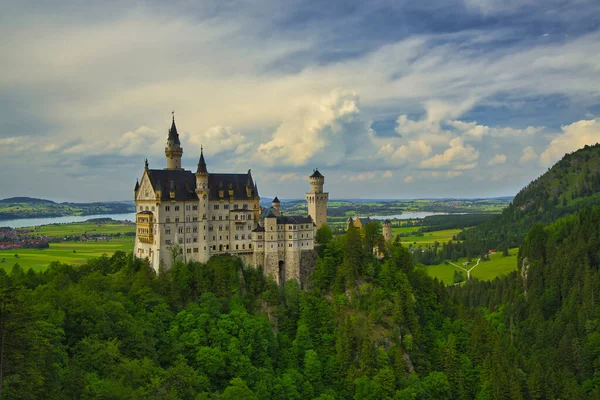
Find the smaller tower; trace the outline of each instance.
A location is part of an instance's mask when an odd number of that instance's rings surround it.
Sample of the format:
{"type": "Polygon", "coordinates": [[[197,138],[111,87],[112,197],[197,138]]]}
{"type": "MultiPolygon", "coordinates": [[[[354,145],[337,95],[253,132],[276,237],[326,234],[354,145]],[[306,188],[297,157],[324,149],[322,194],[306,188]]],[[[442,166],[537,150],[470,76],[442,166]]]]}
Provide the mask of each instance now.
{"type": "Polygon", "coordinates": [[[306,193],[306,198],[309,216],[311,217],[317,229],[321,227],[326,222],[327,214],[328,193],[323,192],[324,181],[324,177],[316,168],[313,173],[309,178],[312,192],[306,193]]]}
{"type": "MultiPolygon", "coordinates": [[[[209,212],[208,208],[209,198],[208,200],[209,191],[208,180],[209,176],[205,160],[203,154],[203,148],[201,145],[201,153],[198,164],[197,170],[195,174],[196,182],[196,187],[195,191],[198,197],[198,231],[202,233],[207,231],[208,220],[207,216],[209,212]]],[[[207,241],[201,242],[199,249],[199,262],[207,262],[209,258],[209,247],[207,241]]]]}
{"type": "Polygon", "coordinates": [[[276,216],[282,215],[280,213],[280,202],[276,195],[272,202],[272,207],[276,216]]]}
{"type": "Polygon", "coordinates": [[[387,242],[391,242],[392,238],[392,225],[390,220],[388,219],[386,219],[383,224],[383,236],[385,241],[387,242]]]}
{"type": "Polygon", "coordinates": [[[181,160],[183,152],[180,142],[179,137],[176,126],[174,120],[174,111],[173,114],[173,118],[171,127],[169,130],[167,142],[165,149],[166,163],[166,170],[181,170],[181,160]]]}

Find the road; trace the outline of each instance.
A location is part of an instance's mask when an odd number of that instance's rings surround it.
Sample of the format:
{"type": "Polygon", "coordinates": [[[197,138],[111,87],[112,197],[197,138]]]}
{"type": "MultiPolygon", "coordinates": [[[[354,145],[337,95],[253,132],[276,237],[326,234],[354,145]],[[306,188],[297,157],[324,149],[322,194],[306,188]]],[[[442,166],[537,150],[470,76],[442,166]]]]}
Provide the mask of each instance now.
{"type": "Polygon", "coordinates": [[[467,270],[467,269],[451,262],[448,263],[466,272],[467,274],[467,280],[470,279],[470,275],[471,271],[479,265],[481,258],[479,258],[474,266],[467,270]]]}

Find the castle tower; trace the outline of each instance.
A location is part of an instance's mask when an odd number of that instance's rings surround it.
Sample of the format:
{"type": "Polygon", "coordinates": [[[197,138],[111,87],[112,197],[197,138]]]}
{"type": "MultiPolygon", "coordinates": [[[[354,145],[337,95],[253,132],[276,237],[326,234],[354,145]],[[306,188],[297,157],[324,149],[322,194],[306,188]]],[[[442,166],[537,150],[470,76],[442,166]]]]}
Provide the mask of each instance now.
{"type": "Polygon", "coordinates": [[[171,170],[181,170],[181,159],[183,152],[180,142],[179,137],[174,120],[174,113],[171,127],[168,134],[167,144],[165,148],[166,164],[166,169],[171,170]]]}
{"type": "Polygon", "coordinates": [[[276,195],[272,202],[272,207],[276,216],[277,216],[281,215],[280,210],[280,202],[276,195]]]}
{"type": "MultiPolygon", "coordinates": [[[[206,163],[203,154],[203,149],[201,146],[201,153],[198,164],[197,170],[195,174],[196,180],[196,187],[195,191],[198,196],[199,201],[198,208],[198,232],[203,233],[207,231],[208,220],[207,216],[209,212],[209,194],[208,179],[209,175],[207,169],[206,163]]],[[[199,251],[199,262],[207,262],[210,257],[208,244],[205,240],[200,246],[199,251]]]]}
{"type": "Polygon", "coordinates": [[[309,178],[312,192],[306,193],[306,198],[308,209],[308,213],[316,226],[316,229],[320,228],[326,221],[327,213],[327,203],[329,194],[323,192],[324,181],[324,177],[316,168],[313,173],[309,178]]]}
{"type": "Polygon", "coordinates": [[[392,225],[390,220],[388,219],[386,219],[383,224],[383,236],[385,241],[387,242],[391,242],[392,238],[392,225]]]}

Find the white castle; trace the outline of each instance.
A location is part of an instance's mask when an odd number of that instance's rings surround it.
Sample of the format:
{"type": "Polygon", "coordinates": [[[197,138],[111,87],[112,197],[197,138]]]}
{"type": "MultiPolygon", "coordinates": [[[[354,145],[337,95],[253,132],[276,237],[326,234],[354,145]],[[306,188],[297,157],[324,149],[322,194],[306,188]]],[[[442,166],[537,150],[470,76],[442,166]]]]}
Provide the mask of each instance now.
{"type": "Polygon", "coordinates": [[[142,178],[136,183],[134,193],[136,208],[136,234],[134,254],[140,258],[147,258],[156,272],[161,265],[166,269],[171,267],[175,257],[181,257],[184,262],[194,261],[205,262],[213,255],[226,254],[238,255],[247,264],[264,268],[264,272],[281,284],[290,278],[305,282],[314,266],[315,259],[314,240],[316,229],[326,222],[328,193],[323,192],[324,177],[317,169],[310,177],[311,192],[306,193],[308,216],[304,217],[281,215],[279,200],[275,196],[271,208],[261,209],[257,184],[253,180],[250,169],[247,173],[209,173],[202,148],[196,172],[181,169],[181,161],[183,152],[173,117],[165,149],[166,169],[149,169],[147,159],[142,178]]]}

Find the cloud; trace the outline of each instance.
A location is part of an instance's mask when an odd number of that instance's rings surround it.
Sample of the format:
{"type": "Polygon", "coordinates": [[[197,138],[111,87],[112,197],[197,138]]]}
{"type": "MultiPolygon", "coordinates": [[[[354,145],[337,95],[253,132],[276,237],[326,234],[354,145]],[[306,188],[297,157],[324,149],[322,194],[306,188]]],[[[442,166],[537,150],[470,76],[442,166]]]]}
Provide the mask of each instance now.
{"type": "Polygon", "coordinates": [[[403,181],[408,184],[414,181],[413,177],[409,175],[410,176],[406,176],[403,181]]]}
{"type": "Polygon", "coordinates": [[[537,160],[538,156],[533,147],[532,146],[528,146],[523,149],[523,154],[519,161],[520,164],[524,164],[537,160]]]}
{"type": "Polygon", "coordinates": [[[186,141],[192,145],[196,153],[200,154],[200,147],[203,146],[206,153],[209,154],[217,154],[226,151],[232,151],[236,154],[242,154],[249,149],[252,143],[249,143],[244,135],[238,132],[234,132],[230,126],[221,126],[217,125],[210,128],[201,134],[190,134],[185,136],[189,139],[186,141]]]}
{"type": "Polygon", "coordinates": [[[492,166],[499,165],[505,163],[507,159],[506,155],[502,154],[496,154],[494,157],[489,160],[487,164],[488,166],[492,166]]]}
{"type": "Polygon", "coordinates": [[[420,166],[422,168],[439,168],[448,166],[455,163],[459,165],[464,165],[464,163],[470,163],[478,160],[479,156],[479,152],[471,145],[465,145],[463,139],[458,136],[450,141],[449,145],[450,147],[440,154],[437,154],[428,159],[421,161],[420,166]]]}
{"type": "Polygon", "coordinates": [[[375,173],[373,172],[366,172],[355,175],[344,175],[342,178],[346,180],[353,181],[369,181],[374,179],[375,177],[375,173]]]}
{"type": "Polygon", "coordinates": [[[386,171],[382,174],[383,179],[384,178],[392,178],[393,176],[393,175],[392,171],[388,170],[386,171]]]}
{"type": "Polygon", "coordinates": [[[553,139],[545,151],[540,154],[540,163],[545,166],[549,166],[563,157],[567,153],[574,151],[587,145],[592,145],[600,142],[600,122],[597,118],[592,120],[581,120],[568,125],[561,126],[563,133],[553,139]]]}
{"type": "Polygon", "coordinates": [[[318,99],[312,99],[306,104],[302,104],[294,114],[286,117],[273,134],[270,140],[258,146],[257,155],[265,165],[289,165],[296,166],[303,165],[318,155],[329,165],[334,165],[343,159],[344,155],[352,150],[353,136],[363,133],[366,139],[367,128],[357,120],[360,112],[358,95],[355,91],[335,89],[327,95],[318,99]]]}

